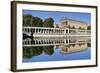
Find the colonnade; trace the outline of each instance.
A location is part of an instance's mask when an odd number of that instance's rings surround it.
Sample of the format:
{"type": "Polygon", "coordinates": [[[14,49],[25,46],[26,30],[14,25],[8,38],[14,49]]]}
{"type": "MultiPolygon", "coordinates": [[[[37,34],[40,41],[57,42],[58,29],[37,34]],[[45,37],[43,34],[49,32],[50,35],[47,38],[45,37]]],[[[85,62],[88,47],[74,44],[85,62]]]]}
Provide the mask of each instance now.
{"type": "Polygon", "coordinates": [[[56,28],[44,27],[23,27],[23,31],[28,33],[33,32],[35,34],[66,34],[70,32],[68,32],[69,30],[67,27],[66,29],[60,28],[56,28]]]}
{"type": "Polygon", "coordinates": [[[36,34],[43,35],[60,35],[71,34],[76,35],[74,34],[78,35],[76,34],[83,35],[85,34],[90,35],[91,34],[91,30],[75,29],[63,28],[57,28],[43,27],[23,27],[23,32],[36,34]]]}

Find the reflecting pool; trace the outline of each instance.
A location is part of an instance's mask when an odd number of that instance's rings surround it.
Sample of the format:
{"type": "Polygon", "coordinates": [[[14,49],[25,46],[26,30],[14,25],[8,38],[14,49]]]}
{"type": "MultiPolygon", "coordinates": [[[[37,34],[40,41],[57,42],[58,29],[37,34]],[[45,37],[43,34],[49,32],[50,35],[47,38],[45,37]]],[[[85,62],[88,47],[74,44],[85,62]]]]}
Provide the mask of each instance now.
{"type": "Polygon", "coordinates": [[[53,61],[62,61],[67,60],[65,61],[70,60],[82,60],[91,59],[91,41],[90,37],[77,37],[73,36],[75,37],[62,37],[58,38],[60,37],[52,38],[54,37],[50,38],[41,38],[43,37],[39,38],[41,37],[33,38],[27,38],[23,40],[23,62],[27,63],[32,62],[38,62],[53,61]]]}

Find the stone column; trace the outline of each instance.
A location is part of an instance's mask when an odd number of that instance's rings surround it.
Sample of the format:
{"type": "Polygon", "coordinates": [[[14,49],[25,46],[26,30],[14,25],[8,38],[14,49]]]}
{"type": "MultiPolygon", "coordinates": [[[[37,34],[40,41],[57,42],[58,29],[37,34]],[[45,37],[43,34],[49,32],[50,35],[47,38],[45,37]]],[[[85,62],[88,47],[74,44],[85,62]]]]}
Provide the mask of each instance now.
{"type": "Polygon", "coordinates": [[[34,27],[34,33],[36,33],[36,29],[34,27]]]}
{"type": "Polygon", "coordinates": [[[66,34],[66,27],[64,30],[64,34],[66,34]]]}

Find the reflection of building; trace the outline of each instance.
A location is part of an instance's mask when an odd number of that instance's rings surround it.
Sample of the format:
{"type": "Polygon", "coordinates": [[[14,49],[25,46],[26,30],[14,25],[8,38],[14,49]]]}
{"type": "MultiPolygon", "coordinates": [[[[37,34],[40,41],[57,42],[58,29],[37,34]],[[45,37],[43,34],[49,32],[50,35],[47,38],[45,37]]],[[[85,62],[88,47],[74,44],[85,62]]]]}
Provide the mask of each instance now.
{"type": "Polygon", "coordinates": [[[50,46],[51,45],[57,47],[59,45],[64,45],[77,44],[90,43],[91,41],[90,37],[73,37],[65,38],[61,38],[55,37],[57,38],[54,37],[52,38],[36,38],[32,39],[28,38],[23,40],[23,46],[50,46]]]}
{"type": "Polygon", "coordinates": [[[69,39],[63,38],[59,38],[55,37],[57,38],[34,38],[33,40],[29,38],[23,40],[23,46],[48,46],[53,45],[54,46],[55,44],[56,49],[58,45],[68,44],[69,43],[69,39]]]}
{"type": "Polygon", "coordinates": [[[61,53],[64,54],[76,52],[82,51],[90,47],[90,46],[87,45],[91,43],[85,43],[83,44],[70,44],[67,46],[59,46],[60,50],[61,53]]]}
{"type": "Polygon", "coordinates": [[[80,21],[69,19],[64,18],[66,19],[61,19],[59,26],[60,27],[65,27],[74,29],[75,28],[83,29],[87,29],[88,26],[87,23],[82,22],[80,21]]]}

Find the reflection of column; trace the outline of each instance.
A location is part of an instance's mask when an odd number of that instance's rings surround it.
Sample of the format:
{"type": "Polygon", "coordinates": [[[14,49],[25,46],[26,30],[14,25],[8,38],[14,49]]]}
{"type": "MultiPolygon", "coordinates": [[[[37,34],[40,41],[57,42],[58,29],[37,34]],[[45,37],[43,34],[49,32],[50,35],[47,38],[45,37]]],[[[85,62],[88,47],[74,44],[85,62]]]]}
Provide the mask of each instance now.
{"type": "Polygon", "coordinates": [[[22,29],[23,33],[25,31],[23,27],[22,29]]]}
{"type": "Polygon", "coordinates": [[[23,29],[23,33],[25,31],[24,27],[23,29]]]}
{"type": "Polygon", "coordinates": [[[30,46],[31,42],[29,39],[29,44],[30,46]]]}
{"type": "Polygon", "coordinates": [[[35,39],[35,43],[36,45],[36,41],[35,39]]]}
{"type": "Polygon", "coordinates": [[[71,40],[67,39],[69,45],[69,41],[71,40]]]}
{"type": "Polygon", "coordinates": [[[28,32],[28,29],[26,27],[26,32],[28,32]]]}
{"type": "Polygon", "coordinates": [[[29,28],[29,32],[31,32],[31,28],[29,28]]]}
{"type": "Polygon", "coordinates": [[[25,27],[25,32],[27,32],[27,29],[25,27]]]}
{"type": "Polygon", "coordinates": [[[59,31],[59,34],[61,34],[61,28],[59,31]]]}
{"type": "Polygon", "coordinates": [[[66,39],[64,39],[64,44],[68,44],[66,42],[66,39]]]}
{"type": "Polygon", "coordinates": [[[29,29],[27,27],[27,32],[29,32],[29,29]]]}
{"type": "Polygon", "coordinates": [[[49,29],[47,29],[48,31],[48,35],[49,33],[49,29]]]}
{"type": "Polygon", "coordinates": [[[29,29],[28,27],[28,31],[29,33],[29,29]]]}

